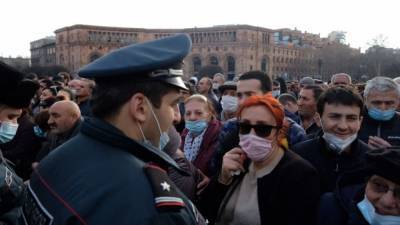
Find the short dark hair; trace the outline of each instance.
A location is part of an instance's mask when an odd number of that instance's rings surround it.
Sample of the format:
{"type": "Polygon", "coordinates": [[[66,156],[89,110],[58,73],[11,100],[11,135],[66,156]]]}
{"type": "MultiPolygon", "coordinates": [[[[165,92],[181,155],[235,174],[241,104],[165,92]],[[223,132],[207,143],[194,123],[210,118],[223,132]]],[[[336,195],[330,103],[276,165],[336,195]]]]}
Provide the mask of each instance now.
{"type": "Polygon", "coordinates": [[[162,103],[162,97],[167,94],[173,91],[178,91],[178,88],[156,80],[140,80],[131,78],[127,78],[123,78],[105,79],[96,81],[96,85],[94,88],[93,95],[91,101],[92,114],[96,117],[103,119],[114,116],[118,113],[123,105],[136,93],[141,93],[147,97],[156,108],[160,108],[162,103]]]}
{"type": "Polygon", "coordinates": [[[332,87],[327,89],[319,98],[317,104],[317,109],[318,113],[322,116],[324,110],[325,104],[338,104],[346,106],[356,106],[360,108],[360,114],[361,114],[363,107],[363,102],[361,97],[353,88],[349,87],[335,86],[337,87],[332,87]]]}
{"type": "Polygon", "coordinates": [[[307,85],[302,88],[302,89],[309,90],[310,90],[314,93],[313,94],[315,101],[318,101],[319,98],[324,91],[321,86],[317,85],[307,85]]]}
{"type": "Polygon", "coordinates": [[[67,93],[68,93],[69,97],[70,95],[70,100],[73,101],[77,100],[75,99],[76,97],[74,93],[70,88],[65,87],[63,88],[62,88],[58,91],[63,91],[67,93]]]}
{"type": "Polygon", "coordinates": [[[250,71],[243,74],[239,77],[239,81],[242,80],[246,80],[255,79],[260,81],[261,85],[261,91],[264,93],[270,92],[272,89],[272,82],[270,77],[265,73],[261,71],[250,71]]]}
{"type": "Polygon", "coordinates": [[[297,101],[296,97],[291,94],[287,93],[283,93],[285,94],[281,94],[278,98],[279,102],[283,105],[285,105],[289,102],[291,102],[295,104],[297,103],[297,101]]]}

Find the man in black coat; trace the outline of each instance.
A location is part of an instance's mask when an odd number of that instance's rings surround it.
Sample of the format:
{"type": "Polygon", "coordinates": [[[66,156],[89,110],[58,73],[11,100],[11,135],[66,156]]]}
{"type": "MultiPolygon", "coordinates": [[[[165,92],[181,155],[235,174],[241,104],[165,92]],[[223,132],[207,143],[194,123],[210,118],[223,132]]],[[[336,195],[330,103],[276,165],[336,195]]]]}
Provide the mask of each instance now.
{"type": "Polygon", "coordinates": [[[183,59],[189,52],[191,45],[190,37],[182,34],[171,37],[124,47],[98,59],[80,70],[79,75],[86,78],[94,78],[96,84],[91,103],[93,117],[84,120],[79,134],[55,150],[42,161],[32,175],[29,186],[29,191],[23,211],[26,224],[88,224],[105,225],[116,224],[120,225],[147,224],[203,224],[204,222],[193,205],[169,179],[165,169],[169,167],[179,168],[173,160],[161,150],[168,141],[167,131],[172,124],[180,97],[180,90],[186,89],[182,79],[183,72],[181,68],[183,59]]]}
{"type": "Polygon", "coordinates": [[[400,89],[397,83],[396,83],[391,79],[387,77],[376,77],[369,81],[365,87],[364,96],[366,108],[364,115],[364,119],[359,134],[359,138],[368,144],[372,148],[378,148],[394,146],[400,146],[400,115],[396,113],[396,109],[400,103],[400,89]]]}
{"type": "Polygon", "coordinates": [[[67,141],[73,137],[79,132],[83,118],[81,115],[80,108],[75,102],[67,100],[63,100],[55,103],[50,107],[49,112],[50,116],[48,120],[48,123],[51,130],[50,134],[48,138],[48,142],[44,144],[42,148],[39,152],[36,158],[36,163],[40,161],[46,156],[53,150],[67,141]]]}
{"type": "Polygon", "coordinates": [[[400,152],[398,148],[386,148],[382,149],[378,149],[367,152],[367,160],[368,164],[366,168],[347,174],[339,179],[337,187],[334,192],[326,193],[321,197],[319,210],[318,225],[347,225],[396,224],[400,224],[400,196],[398,195],[400,190],[400,152]]]}
{"type": "MultiPolygon", "coordinates": [[[[34,138],[32,125],[24,122],[25,118],[18,120],[21,116],[24,108],[29,107],[31,100],[39,88],[39,84],[31,80],[25,78],[25,74],[15,69],[0,61],[0,148],[6,150],[5,155],[10,158],[13,162],[18,164],[17,168],[20,173],[22,169],[27,169],[25,163],[31,156],[31,152],[34,142],[30,140],[34,138]],[[21,127],[19,123],[25,123],[21,127]]],[[[19,214],[19,207],[23,200],[25,188],[21,179],[13,172],[11,167],[8,166],[0,151],[0,224],[14,224],[19,214]]]]}
{"type": "Polygon", "coordinates": [[[361,97],[350,88],[342,87],[334,87],[329,89],[324,93],[320,97],[317,104],[317,108],[323,133],[315,138],[295,145],[292,149],[301,156],[312,164],[316,168],[319,173],[321,182],[321,192],[333,191],[338,177],[345,172],[351,171],[359,168],[365,166],[365,152],[369,149],[367,145],[356,137],[360,128],[362,119],[361,112],[363,105],[361,97]]]}

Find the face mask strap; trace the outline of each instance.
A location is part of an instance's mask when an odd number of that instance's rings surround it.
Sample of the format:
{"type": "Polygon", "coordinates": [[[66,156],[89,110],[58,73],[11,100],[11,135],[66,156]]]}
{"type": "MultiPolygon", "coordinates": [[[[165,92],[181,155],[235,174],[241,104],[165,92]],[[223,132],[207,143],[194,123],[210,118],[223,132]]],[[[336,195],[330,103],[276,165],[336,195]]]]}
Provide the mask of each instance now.
{"type": "Polygon", "coordinates": [[[146,101],[150,107],[152,114],[157,124],[157,125],[160,135],[162,135],[162,131],[158,120],[157,116],[156,116],[154,111],[152,105],[148,99],[146,97],[146,101]]]}
{"type": "Polygon", "coordinates": [[[138,125],[138,126],[144,140],[145,142],[147,139],[145,136],[141,126],[139,122],[138,125]]]}

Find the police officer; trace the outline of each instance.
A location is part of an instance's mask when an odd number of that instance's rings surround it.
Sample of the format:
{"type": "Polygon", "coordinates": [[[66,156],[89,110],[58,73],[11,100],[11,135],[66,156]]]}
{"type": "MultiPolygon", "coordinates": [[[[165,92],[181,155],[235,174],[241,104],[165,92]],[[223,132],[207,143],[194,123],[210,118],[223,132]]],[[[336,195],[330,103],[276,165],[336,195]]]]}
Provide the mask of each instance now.
{"type": "Polygon", "coordinates": [[[125,47],[110,53],[79,70],[79,76],[95,79],[97,86],[94,91],[91,106],[94,117],[86,119],[83,123],[79,134],[55,150],[42,161],[31,177],[28,196],[23,208],[23,212],[26,224],[88,224],[105,225],[116,224],[121,225],[130,224],[200,224],[205,223],[193,205],[169,179],[165,171],[168,166],[180,170],[176,163],[161,150],[168,141],[167,129],[171,126],[180,96],[180,90],[186,88],[182,80],[181,62],[191,49],[191,41],[187,35],[181,34],[175,36],[125,47]]]}

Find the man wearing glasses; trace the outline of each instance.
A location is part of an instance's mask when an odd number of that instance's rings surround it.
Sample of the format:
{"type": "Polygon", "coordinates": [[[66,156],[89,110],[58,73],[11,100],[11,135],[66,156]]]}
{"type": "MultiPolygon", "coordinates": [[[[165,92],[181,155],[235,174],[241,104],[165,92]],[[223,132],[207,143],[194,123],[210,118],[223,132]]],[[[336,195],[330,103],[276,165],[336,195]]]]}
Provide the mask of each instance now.
{"type": "MultiPolygon", "coordinates": [[[[367,185],[356,185],[340,189],[334,193],[327,193],[321,197],[321,205],[319,213],[319,225],[328,225],[368,224],[389,225],[400,224],[400,149],[390,148],[369,151],[367,154],[368,162],[368,169],[353,173],[353,178],[368,176],[367,185]]],[[[342,179],[337,183],[341,186],[351,181],[348,179],[342,179]]]]}
{"type": "Polygon", "coordinates": [[[321,180],[321,192],[333,191],[338,177],[345,172],[351,171],[359,168],[365,165],[365,152],[369,149],[367,144],[357,138],[357,134],[360,128],[362,120],[361,112],[363,107],[363,103],[361,97],[350,88],[342,87],[332,87],[320,96],[317,105],[318,117],[317,122],[321,124],[323,134],[318,135],[314,138],[298,144],[291,149],[310,162],[318,170],[321,180]]]}

